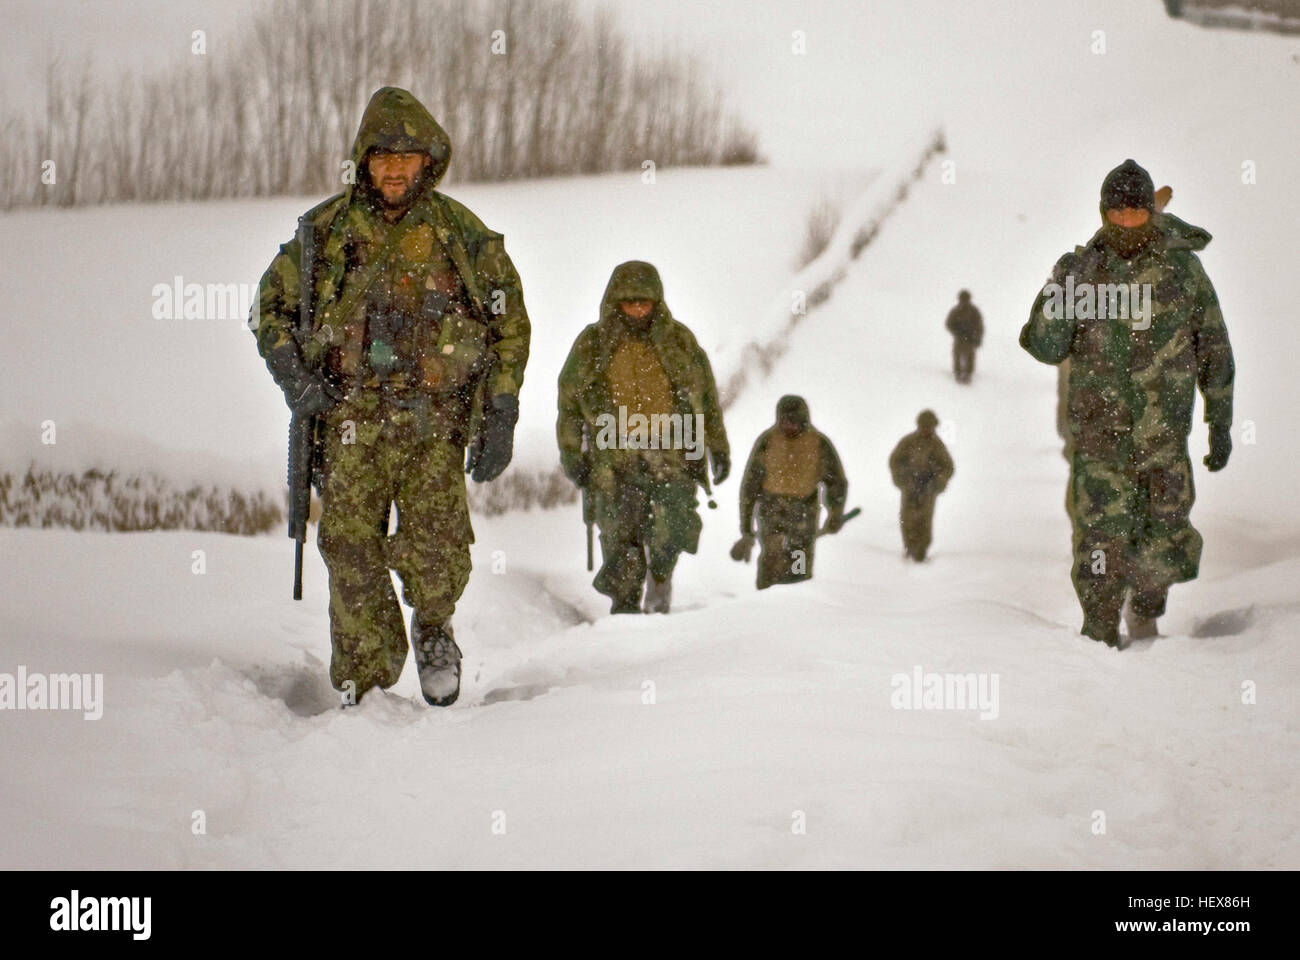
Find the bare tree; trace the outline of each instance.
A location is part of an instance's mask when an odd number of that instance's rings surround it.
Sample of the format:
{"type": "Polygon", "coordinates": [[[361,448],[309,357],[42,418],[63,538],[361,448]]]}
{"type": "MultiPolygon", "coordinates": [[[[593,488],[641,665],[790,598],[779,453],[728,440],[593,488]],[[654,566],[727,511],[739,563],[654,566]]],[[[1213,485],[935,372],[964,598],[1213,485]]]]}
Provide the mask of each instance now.
{"type": "Polygon", "coordinates": [[[124,72],[112,84],[95,85],[87,63],[70,89],[62,56],[47,56],[45,112],[32,123],[6,110],[0,124],[7,135],[0,151],[7,177],[0,199],[4,204],[154,201],[336,191],[357,117],[373,88],[392,82],[414,89],[439,117],[455,145],[449,180],[501,179],[633,169],[649,158],[659,166],[758,162],[757,135],[725,105],[725,97],[697,60],[685,54],[637,47],[604,7],[582,15],[572,0],[494,0],[474,5],[455,0],[276,0],[258,11],[238,50],[223,60],[216,52],[153,77],[124,72]],[[58,162],[58,184],[47,188],[19,169],[33,158],[58,162]],[[493,52],[494,40],[504,40],[505,52],[493,52]]]}

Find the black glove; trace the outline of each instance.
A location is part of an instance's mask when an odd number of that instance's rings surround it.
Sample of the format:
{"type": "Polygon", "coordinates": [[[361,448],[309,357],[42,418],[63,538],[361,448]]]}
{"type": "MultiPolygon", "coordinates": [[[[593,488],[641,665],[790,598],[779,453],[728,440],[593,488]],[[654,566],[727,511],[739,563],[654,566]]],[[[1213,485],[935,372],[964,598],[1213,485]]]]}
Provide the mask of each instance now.
{"type": "Polygon", "coordinates": [[[318,374],[307,367],[296,345],[292,343],[285,343],[271,351],[266,358],[266,362],[277,384],[282,390],[290,410],[297,416],[310,416],[327,412],[343,399],[343,393],[318,374]]]}
{"type": "Polygon", "coordinates": [[[1227,464],[1232,448],[1229,426],[1216,424],[1211,426],[1209,439],[1210,453],[1202,460],[1206,467],[1213,472],[1221,470],[1227,464]]]}
{"type": "Polygon", "coordinates": [[[501,394],[492,398],[490,403],[485,407],[479,432],[469,445],[465,469],[476,483],[488,482],[497,478],[510,462],[512,457],[514,429],[518,418],[519,405],[516,397],[508,394],[501,394]]]}
{"type": "Polygon", "coordinates": [[[730,470],[730,459],[727,453],[719,451],[711,454],[712,469],[713,477],[712,481],[714,485],[720,484],[728,477],[730,470]]]}
{"type": "Polygon", "coordinates": [[[842,528],[843,524],[842,514],[837,512],[829,515],[824,528],[826,533],[831,534],[835,534],[842,528]]]}
{"type": "Polygon", "coordinates": [[[585,488],[590,478],[590,464],[584,456],[575,461],[571,467],[565,471],[570,480],[579,488],[585,488]]]}

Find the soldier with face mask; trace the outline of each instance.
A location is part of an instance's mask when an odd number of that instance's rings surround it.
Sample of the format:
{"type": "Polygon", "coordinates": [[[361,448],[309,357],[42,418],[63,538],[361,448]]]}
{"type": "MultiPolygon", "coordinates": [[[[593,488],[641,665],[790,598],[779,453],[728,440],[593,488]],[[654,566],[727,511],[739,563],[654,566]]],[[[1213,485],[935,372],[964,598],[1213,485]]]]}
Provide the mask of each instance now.
{"type": "Polygon", "coordinates": [[[747,463],[740,493],[740,538],[730,552],[734,560],[748,562],[755,544],[754,519],[757,513],[759,554],[756,583],[758,589],[810,579],[813,574],[814,545],[819,532],[834,533],[842,526],[848,484],[838,455],[831,441],[811,425],[808,407],[802,396],[788,395],[781,398],[776,408],[776,423],[757,438],[747,463]],[[820,499],[823,495],[828,514],[824,531],[819,531],[820,499]]]}
{"type": "Polygon", "coordinates": [[[672,316],[665,303],[662,282],[653,264],[631,260],[614,268],[601,302],[599,320],[584,329],[575,342],[559,377],[557,439],[564,473],[593,500],[595,521],[599,528],[603,563],[593,585],[611,599],[611,613],[668,613],[671,601],[671,577],[680,552],[695,553],[701,528],[695,487],[709,485],[707,460],[712,462],[713,484],[723,483],[730,469],[729,449],[711,365],[690,331],[672,316]]]}
{"type": "Polygon", "coordinates": [[[1055,365],[1069,359],[1066,405],[1071,470],[1066,503],[1073,523],[1073,582],[1084,614],[1082,635],[1119,647],[1121,613],[1127,597],[1129,638],[1153,638],[1171,585],[1196,578],[1203,541],[1189,521],[1195,493],[1187,443],[1196,389],[1203,394],[1210,450],[1203,463],[1212,472],[1225,467],[1231,450],[1234,361],[1218,299],[1196,253],[1207,245],[1211,235],[1159,210],[1151,176],[1130,158],[1107,175],[1101,189],[1101,227],[1089,242],[1060,258],[1019,336],[1022,347],[1039,361],[1055,365]],[[1136,303],[1145,305],[1139,310],[1116,308],[1136,303]]]}

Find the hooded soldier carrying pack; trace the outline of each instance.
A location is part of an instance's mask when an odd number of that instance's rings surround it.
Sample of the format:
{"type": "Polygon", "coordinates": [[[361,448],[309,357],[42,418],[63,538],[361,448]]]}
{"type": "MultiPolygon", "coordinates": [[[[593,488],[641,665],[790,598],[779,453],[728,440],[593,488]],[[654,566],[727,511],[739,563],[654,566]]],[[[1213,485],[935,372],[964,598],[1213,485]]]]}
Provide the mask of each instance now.
{"type": "Polygon", "coordinates": [[[502,236],[486,228],[465,206],[435,190],[451,159],[451,140],[426,109],[408,92],[387,86],[374,94],[364,113],[350,154],[357,181],[305,215],[314,230],[316,256],[310,270],[314,286],[312,326],[296,339],[293,320],[298,306],[300,245],[296,238],[285,245],[260,282],[258,301],[258,347],[264,356],[291,340],[296,342],[306,363],[348,392],[359,386],[382,388],[397,397],[412,392],[438,397],[442,411],[437,426],[464,442],[486,396],[517,396],[527,359],[530,330],[519,277],[505,251],[502,236]],[[408,210],[395,225],[385,220],[366,171],[369,156],[374,150],[424,152],[431,158],[408,210]]]}

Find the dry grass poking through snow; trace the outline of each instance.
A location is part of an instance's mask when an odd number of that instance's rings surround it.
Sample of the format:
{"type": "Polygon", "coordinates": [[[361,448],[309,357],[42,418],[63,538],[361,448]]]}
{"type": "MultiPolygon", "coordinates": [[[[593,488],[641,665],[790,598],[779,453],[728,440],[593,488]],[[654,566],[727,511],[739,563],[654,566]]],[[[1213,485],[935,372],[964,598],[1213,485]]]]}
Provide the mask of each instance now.
{"type": "Polygon", "coordinates": [[[62,527],[76,530],[131,531],[186,529],[250,535],[265,532],[284,522],[284,507],[264,491],[246,493],[221,487],[194,485],[182,488],[155,474],[127,475],[90,469],[78,474],[39,469],[30,465],[25,473],[0,472],[0,525],[15,527],[62,527]]]}

